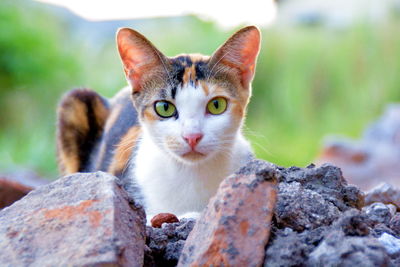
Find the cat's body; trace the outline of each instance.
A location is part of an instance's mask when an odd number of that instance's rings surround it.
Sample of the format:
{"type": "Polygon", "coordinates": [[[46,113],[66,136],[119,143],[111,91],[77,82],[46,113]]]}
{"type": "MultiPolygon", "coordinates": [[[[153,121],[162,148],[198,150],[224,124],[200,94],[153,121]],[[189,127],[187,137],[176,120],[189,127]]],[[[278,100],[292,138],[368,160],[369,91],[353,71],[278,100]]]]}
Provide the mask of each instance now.
{"type": "Polygon", "coordinates": [[[226,177],[248,161],[252,156],[250,145],[244,138],[240,130],[251,91],[250,83],[254,73],[255,62],[259,47],[259,31],[254,27],[247,27],[237,33],[211,57],[196,55],[183,55],[172,58],[165,57],[149,42],[141,35],[129,29],[121,29],[117,37],[118,46],[130,87],[122,90],[111,100],[107,101],[91,90],[74,90],[65,96],[59,107],[58,153],[61,170],[65,173],[94,171],[100,170],[109,172],[121,178],[128,192],[144,205],[148,215],[166,212],[181,215],[192,212],[200,212],[217,189],[220,182],[226,177]]]}

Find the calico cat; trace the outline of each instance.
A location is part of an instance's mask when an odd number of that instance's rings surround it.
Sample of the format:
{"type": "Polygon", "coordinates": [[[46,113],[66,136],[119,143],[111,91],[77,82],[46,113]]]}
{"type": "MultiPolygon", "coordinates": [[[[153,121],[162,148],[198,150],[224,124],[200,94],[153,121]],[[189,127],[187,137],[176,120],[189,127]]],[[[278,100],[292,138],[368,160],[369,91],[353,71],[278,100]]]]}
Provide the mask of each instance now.
{"type": "Polygon", "coordinates": [[[249,144],[242,135],[241,130],[251,92],[251,82],[255,72],[256,60],[260,46],[260,32],[255,26],[249,26],[238,31],[231,37],[210,57],[196,54],[179,55],[172,58],[166,57],[141,34],[129,28],[121,28],[117,34],[117,45],[129,86],[120,91],[113,99],[107,100],[93,91],[85,89],[77,89],[65,94],[58,109],[57,150],[60,170],[64,174],[79,172],[106,171],[120,178],[129,194],[144,205],[148,218],[163,211],[184,217],[187,213],[200,212],[217,189],[222,180],[252,158],[252,152],[249,144]]]}

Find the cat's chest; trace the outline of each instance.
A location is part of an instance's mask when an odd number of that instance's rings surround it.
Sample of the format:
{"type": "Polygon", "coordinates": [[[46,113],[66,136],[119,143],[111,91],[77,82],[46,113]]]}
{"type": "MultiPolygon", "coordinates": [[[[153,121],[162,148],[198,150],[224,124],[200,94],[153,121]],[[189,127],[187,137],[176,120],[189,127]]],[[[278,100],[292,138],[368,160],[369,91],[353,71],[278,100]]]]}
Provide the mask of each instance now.
{"type": "Polygon", "coordinates": [[[167,154],[165,154],[153,147],[151,143],[144,141],[140,145],[134,158],[135,163],[134,174],[137,183],[142,192],[144,199],[147,214],[155,214],[163,212],[168,212],[180,215],[187,212],[196,211],[201,211],[206,205],[210,197],[214,195],[221,181],[232,172],[233,168],[230,163],[224,162],[212,161],[203,165],[186,166],[177,162],[167,154]]]}

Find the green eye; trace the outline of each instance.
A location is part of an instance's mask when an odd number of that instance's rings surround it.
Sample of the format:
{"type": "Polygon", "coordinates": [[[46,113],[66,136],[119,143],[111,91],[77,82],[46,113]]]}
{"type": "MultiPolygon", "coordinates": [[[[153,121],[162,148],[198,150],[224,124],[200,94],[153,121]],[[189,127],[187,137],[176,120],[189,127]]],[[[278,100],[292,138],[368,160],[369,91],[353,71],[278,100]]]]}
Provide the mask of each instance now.
{"type": "Polygon", "coordinates": [[[223,113],[226,110],[227,106],[227,101],[225,98],[221,97],[216,97],[208,102],[207,107],[207,111],[212,114],[214,115],[218,115],[223,113]]]}
{"type": "Polygon", "coordinates": [[[167,101],[157,101],[155,104],[155,110],[156,112],[160,117],[167,118],[174,116],[176,113],[176,107],[171,103],[167,101]]]}

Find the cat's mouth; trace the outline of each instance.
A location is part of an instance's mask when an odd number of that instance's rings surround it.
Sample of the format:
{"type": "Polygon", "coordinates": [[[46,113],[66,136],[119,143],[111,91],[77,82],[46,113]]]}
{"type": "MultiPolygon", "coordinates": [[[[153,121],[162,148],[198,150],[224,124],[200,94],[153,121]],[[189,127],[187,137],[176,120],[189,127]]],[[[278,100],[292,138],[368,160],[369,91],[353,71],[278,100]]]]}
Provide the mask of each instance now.
{"type": "Polygon", "coordinates": [[[189,160],[196,160],[203,159],[206,155],[200,152],[193,150],[183,154],[182,157],[189,160]]]}

